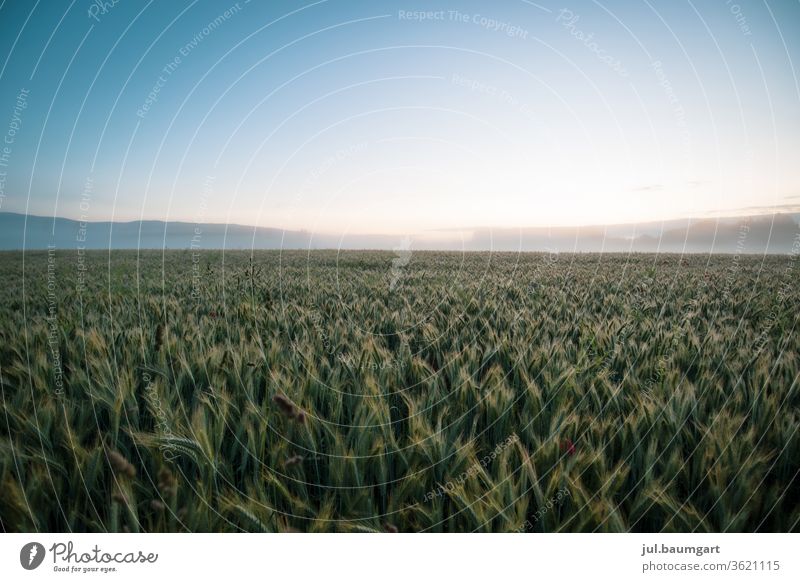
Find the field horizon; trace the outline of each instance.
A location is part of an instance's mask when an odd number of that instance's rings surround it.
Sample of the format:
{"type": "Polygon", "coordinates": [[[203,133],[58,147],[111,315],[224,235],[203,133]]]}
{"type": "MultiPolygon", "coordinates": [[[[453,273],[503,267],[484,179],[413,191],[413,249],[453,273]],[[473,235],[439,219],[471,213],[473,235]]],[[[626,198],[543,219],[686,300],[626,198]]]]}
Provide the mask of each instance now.
{"type": "Polygon", "coordinates": [[[314,233],[306,230],[292,230],[236,224],[151,220],[115,221],[93,221],[0,212],[0,250],[42,250],[54,246],[59,248],[115,250],[142,249],[310,250],[339,249],[345,250],[436,251],[479,251],[525,252],[735,254],[774,255],[790,253],[800,235],[800,214],[790,212],[656,221],[570,227],[471,228],[425,231],[407,235],[314,233]]]}

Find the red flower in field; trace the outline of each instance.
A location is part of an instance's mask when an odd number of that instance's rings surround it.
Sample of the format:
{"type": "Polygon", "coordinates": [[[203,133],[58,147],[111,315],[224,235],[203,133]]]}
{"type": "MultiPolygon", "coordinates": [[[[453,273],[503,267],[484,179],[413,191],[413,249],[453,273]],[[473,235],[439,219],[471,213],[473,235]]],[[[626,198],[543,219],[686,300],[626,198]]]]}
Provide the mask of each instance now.
{"type": "Polygon", "coordinates": [[[567,438],[561,441],[560,450],[570,455],[574,455],[576,451],[576,448],[574,444],[571,439],[567,438]]]}

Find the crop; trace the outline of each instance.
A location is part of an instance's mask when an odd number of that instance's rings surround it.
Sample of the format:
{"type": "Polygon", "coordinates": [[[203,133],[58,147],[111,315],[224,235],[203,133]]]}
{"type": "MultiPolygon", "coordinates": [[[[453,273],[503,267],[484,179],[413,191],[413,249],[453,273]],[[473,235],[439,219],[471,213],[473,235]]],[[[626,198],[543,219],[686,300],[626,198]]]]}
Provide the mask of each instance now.
{"type": "Polygon", "coordinates": [[[402,261],[385,252],[88,251],[0,253],[0,396],[0,523],[5,531],[431,531],[440,532],[797,531],[800,520],[800,401],[797,323],[800,304],[795,256],[570,255],[412,252],[402,261]]]}

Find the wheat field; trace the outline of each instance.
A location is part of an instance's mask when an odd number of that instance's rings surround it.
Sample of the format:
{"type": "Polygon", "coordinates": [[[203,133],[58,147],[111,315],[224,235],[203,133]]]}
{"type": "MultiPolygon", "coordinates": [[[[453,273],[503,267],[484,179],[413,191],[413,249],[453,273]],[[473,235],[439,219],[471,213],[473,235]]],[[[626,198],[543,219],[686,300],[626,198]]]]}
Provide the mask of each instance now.
{"type": "Polygon", "coordinates": [[[400,258],[394,252],[148,251],[80,252],[72,250],[0,254],[3,293],[0,297],[0,524],[4,531],[145,532],[297,531],[310,532],[691,532],[799,531],[800,403],[797,322],[800,305],[795,257],[525,254],[414,252],[400,258]]]}

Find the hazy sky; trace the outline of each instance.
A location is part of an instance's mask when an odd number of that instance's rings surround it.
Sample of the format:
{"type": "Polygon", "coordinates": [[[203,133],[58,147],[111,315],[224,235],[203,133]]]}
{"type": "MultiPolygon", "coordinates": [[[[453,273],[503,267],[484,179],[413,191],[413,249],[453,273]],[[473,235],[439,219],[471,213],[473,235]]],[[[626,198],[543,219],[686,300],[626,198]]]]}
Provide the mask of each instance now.
{"type": "Polygon", "coordinates": [[[98,220],[156,219],[252,224],[330,232],[406,233],[463,227],[597,224],[691,216],[730,215],[800,206],[800,67],[800,1],[710,1],[464,1],[172,2],[102,1],[42,2],[5,0],[0,7],[0,129],[5,139],[0,160],[0,210],[98,220]]]}

